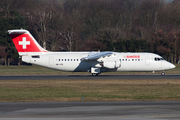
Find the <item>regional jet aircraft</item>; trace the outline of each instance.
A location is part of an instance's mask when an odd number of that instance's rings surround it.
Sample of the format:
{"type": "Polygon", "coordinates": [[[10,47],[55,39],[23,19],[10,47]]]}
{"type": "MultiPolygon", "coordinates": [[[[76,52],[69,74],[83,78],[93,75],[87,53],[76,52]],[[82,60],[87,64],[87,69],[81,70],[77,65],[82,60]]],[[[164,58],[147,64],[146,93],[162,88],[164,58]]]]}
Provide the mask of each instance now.
{"type": "Polygon", "coordinates": [[[62,71],[81,72],[91,72],[93,77],[103,72],[126,71],[162,71],[161,75],[165,75],[164,71],[170,69],[175,68],[175,66],[169,62],[165,60],[160,56],[156,54],[152,53],[137,53],[131,52],[127,53],[121,52],[123,53],[109,51],[103,52],[51,52],[46,50],[41,47],[35,39],[30,33],[29,31],[23,29],[20,29],[16,30],[8,30],[8,31],[20,56],[24,62],[33,64],[45,67],[62,71]]]}

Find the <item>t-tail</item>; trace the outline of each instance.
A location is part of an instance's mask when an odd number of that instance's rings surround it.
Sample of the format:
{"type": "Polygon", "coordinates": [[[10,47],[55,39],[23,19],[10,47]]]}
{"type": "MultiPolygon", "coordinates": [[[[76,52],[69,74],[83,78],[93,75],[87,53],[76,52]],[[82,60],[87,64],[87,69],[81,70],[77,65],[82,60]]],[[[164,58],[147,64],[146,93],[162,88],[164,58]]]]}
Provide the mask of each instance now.
{"type": "Polygon", "coordinates": [[[24,56],[25,54],[25,56],[34,54],[38,54],[38,53],[40,54],[45,52],[49,52],[48,51],[42,48],[35,39],[29,32],[29,31],[23,29],[19,29],[17,30],[8,30],[8,32],[10,35],[17,50],[20,56],[24,56]]]}

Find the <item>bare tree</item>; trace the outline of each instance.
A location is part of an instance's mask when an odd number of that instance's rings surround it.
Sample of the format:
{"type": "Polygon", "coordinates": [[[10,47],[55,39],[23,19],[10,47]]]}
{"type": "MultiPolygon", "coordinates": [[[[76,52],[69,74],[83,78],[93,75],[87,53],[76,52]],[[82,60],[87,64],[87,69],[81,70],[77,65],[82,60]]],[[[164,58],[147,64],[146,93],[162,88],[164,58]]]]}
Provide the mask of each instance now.
{"type": "Polygon", "coordinates": [[[73,51],[74,43],[77,39],[77,34],[76,33],[72,31],[73,32],[67,31],[68,32],[64,33],[59,32],[59,34],[63,37],[64,41],[64,43],[65,43],[68,50],[69,51],[71,51],[69,52],[73,51]]]}

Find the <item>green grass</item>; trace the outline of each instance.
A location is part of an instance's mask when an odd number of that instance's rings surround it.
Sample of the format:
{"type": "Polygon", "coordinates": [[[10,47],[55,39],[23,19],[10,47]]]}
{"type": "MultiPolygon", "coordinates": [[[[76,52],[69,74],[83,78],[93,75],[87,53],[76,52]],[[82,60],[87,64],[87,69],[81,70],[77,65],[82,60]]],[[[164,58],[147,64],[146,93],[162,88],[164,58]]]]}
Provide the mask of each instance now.
{"type": "MultiPolygon", "coordinates": [[[[68,74],[89,74],[91,73],[85,72],[64,72],[50,69],[34,65],[30,66],[0,66],[0,75],[51,75],[68,74]]],[[[102,73],[105,74],[152,74],[152,72],[108,72],[106,73],[102,73]]],[[[171,70],[165,71],[167,75],[168,74],[180,74],[180,65],[178,64],[176,64],[176,68],[171,70]]],[[[157,72],[154,74],[159,74],[162,72],[160,71],[161,72],[157,72]]]]}
{"type": "MultiPolygon", "coordinates": [[[[180,100],[180,80],[34,80],[27,80],[5,81],[1,80],[0,83],[0,102],[4,102],[37,101],[82,101],[82,97],[84,97],[85,101],[134,101],[167,100],[180,100]]],[[[34,66],[0,66],[0,75],[47,75],[70,74],[91,74],[86,72],[80,73],[68,72],[64,72],[53,70],[46,68],[38,66],[32,65],[34,66]]],[[[176,68],[165,72],[167,74],[180,74],[180,65],[176,65],[176,68]]],[[[107,72],[102,74],[129,74],[128,72],[111,72],[113,73],[107,72]]],[[[148,74],[152,74],[152,72],[131,72],[130,74],[148,74]]],[[[158,71],[157,74],[161,74],[158,71]]]]}
{"type": "Polygon", "coordinates": [[[134,101],[169,100],[180,100],[180,80],[41,80],[37,81],[31,80],[22,81],[18,80],[19,81],[0,81],[0,102],[8,102],[37,101],[82,101],[82,97],[84,97],[85,101],[134,101]]]}
{"type": "Polygon", "coordinates": [[[66,74],[75,74],[72,72],[65,72],[54,70],[39,66],[34,65],[30,66],[25,66],[21,65],[23,66],[0,66],[0,75],[51,75],[66,74]]]}

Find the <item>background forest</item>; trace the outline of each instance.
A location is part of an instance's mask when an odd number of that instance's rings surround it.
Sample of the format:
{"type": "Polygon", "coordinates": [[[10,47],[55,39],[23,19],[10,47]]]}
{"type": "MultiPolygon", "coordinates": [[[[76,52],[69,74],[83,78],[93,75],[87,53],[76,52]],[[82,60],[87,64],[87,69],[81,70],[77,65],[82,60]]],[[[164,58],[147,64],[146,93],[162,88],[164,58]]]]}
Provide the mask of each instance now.
{"type": "Polygon", "coordinates": [[[19,57],[10,37],[6,32],[10,29],[19,29],[21,28],[29,30],[41,45],[46,49],[50,51],[98,51],[96,50],[105,51],[130,52],[152,52],[161,55],[167,60],[173,63],[178,63],[180,56],[180,1],[178,0],[171,1],[163,0],[1,0],[0,5],[0,51],[1,65],[14,65],[20,63],[19,57]]]}

